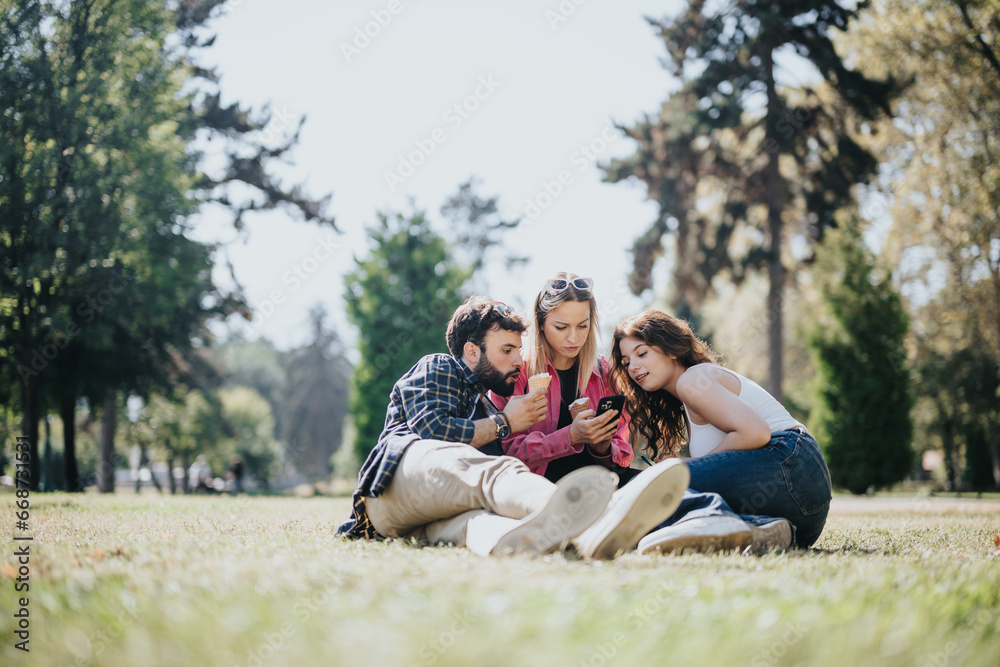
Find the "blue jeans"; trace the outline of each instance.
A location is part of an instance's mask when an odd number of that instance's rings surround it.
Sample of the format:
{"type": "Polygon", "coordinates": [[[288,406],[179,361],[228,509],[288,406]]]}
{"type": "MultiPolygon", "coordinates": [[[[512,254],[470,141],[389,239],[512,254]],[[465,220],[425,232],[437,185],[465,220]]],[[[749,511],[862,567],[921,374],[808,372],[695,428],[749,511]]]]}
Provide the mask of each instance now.
{"type": "Polygon", "coordinates": [[[818,445],[812,435],[796,430],[774,432],[769,443],[762,448],[754,450],[721,452],[686,461],[691,474],[690,487],[699,491],[719,494],[745,521],[758,524],[763,520],[750,518],[755,515],[787,519],[794,526],[796,545],[809,548],[819,537],[825,524],[832,495],[832,486],[828,469],[818,445]]]}
{"type": "MultiPolygon", "coordinates": [[[[687,520],[717,516],[727,516],[756,525],[761,525],[773,521],[773,517],[758,515],[750,515],[738,514],[732,510],[729,504],[717,493],[697,491],[693,489],[686,489],[683,495],[682,501],[675,512],[666,520],[653,530],[656,530],[681,523],[687,520]]],[[[793,535],[795,530],[793,525],[793,535]]]]}

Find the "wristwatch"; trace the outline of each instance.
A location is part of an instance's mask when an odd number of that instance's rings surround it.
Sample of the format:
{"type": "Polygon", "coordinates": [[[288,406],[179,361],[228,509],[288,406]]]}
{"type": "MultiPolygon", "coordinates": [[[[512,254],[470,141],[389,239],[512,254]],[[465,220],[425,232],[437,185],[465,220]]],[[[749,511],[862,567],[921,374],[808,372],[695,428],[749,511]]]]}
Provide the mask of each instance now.
{"type": "Polygon", "coordinates": [[[502,412],[498,412],[491,417],[497,425],[497,438],[503,440],[507,438],[511,435],[511,430],[506,415],[502,412]]]}

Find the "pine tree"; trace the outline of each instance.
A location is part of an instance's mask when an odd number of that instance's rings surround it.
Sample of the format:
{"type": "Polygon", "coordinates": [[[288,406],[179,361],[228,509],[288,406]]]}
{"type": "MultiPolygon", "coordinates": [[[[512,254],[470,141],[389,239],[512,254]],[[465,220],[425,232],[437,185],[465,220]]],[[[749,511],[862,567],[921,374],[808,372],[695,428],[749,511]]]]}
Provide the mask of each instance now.
{"type": "Polygon", "coordinates": [[[810,337],[817,370],[815,407],[810,419],[813,431],[825,450],[834,484],[862,494],[870,487],[885,487],[906,478],[913,462],[911,409],[913,404],[911,384],[904,341],[908,326],[908,319],[900,297],[893,287],[890,275],[881,276],[855,225],[851,223],[832,233],[831,245],[820,262],[817,274],[831,321],[819,317],[810,337]]]}
{"type": "Polygon", "coordinates": [[[790,261],[785,240],[790,232],[819,243],[828,227],[835,225],[834,213],[850,202],[852,185],[867,181],[877,162],[852,138],[856,124],[889,111],[888,103],[894,82],[869,80],[844,65],[828,34],[845,30],[867,3],[849,9],[832,0],[766,2],[735,0],[717,3],[694,0],[673,20],[650,20],[664,41],[667,51],[666,67],[684,82],[683,89],[663,104],[660,114],[623,130],[638,143],[635,155],[607,166],[607,179],[617,181],[634,176],[646,185],[650,198],[660,203],[660,213],[649,232],[636,243],[632,290],[649,289],[652,263],[665,252],[663,237],[674,236],[675,302],[682,314],[697,313],[715,275],[727,275],[738,283],[747,270],[767,270],[770,286],[767,299],[769,355],[768,390],[781,400],[783,368],[783,298],[790,261]],[[782,86],[780,59],[794,54],[811,62],[825,81],[817,88],[782,86]]]}
{"type": "Polygon", "coordinates": [[[321,305],[310,310],[312,341],[304,347],[294,350],[287,355],[285,367],[286,371],[282,435],[289,458],[299,472],[314,480],[327,480],[331,472],[330,458],[339,448],[348,411],[348,398],[351,369],[342,352],[340,343],[333,331],[326,327],[327,313],[321,305]]]}
{"type": "Polygon", "coordinates": [[[364,460],[375,445],[383,427],[390,393],[394,383],[424,355],[436,352],[448,353],[445,337],[446,326],[453,312],[464,300],[462,287],[472,272],[454,265],[449,246],[431,227],[423,211],[414,211],[409,214],[379,214],[377,224],[369,231],[372,247],[368,257],[356,261],[357,268],[345,277],[348,319],[360,330],[360,361],[356,367],[352,382],[351,410],[358,433],[355,446],[359,460],[364,460]]]}
{"type": "Polygon", "coordinates": [[[893,220],[885,245],[886,254],[904,269],[897,272],[904,294],[918,295],[911,303],[916,372],[928,380],[917,383],[917,449],[944,447],[949,487],[959,484],[961,452],[967,449],[965,477],[981,486],[1000,486],[1000,403],[987,386],[1000,383],[1000,188],[1000,42],[1000,3],[994,0],[876,0],[842,41],[847,51],[867,75],[879,77],[890,69],[910,83],[900,96],[895,122],[879,121],[869,144],[885,166],[884,190],[893,220]],[[978,376],[992,372],[992,379],[978,376]]]}

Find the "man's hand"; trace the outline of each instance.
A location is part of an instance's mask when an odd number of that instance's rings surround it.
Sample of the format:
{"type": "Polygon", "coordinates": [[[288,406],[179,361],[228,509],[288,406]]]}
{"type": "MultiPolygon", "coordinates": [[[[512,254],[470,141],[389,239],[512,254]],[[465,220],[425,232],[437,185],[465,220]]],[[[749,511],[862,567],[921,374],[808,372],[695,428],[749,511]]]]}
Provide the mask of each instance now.
{"type": "Polygon", "coordinates": [[[570,427],[570,439],[572,444],[587,444],[599,454],[604,454],[610,446],[611,439],[618,427],[618,411],[610,410],[595,418],[596,412],[592,410],[586,410],[579,413],[570,427]]]}
{"type": "Polygon", "coordinates": [[[509,419],[512,433],[516,433],[524,431],[543,420],[547,412],[546,389],[540,388],[522,396],[511,397],[503,411],[509,419]]]}

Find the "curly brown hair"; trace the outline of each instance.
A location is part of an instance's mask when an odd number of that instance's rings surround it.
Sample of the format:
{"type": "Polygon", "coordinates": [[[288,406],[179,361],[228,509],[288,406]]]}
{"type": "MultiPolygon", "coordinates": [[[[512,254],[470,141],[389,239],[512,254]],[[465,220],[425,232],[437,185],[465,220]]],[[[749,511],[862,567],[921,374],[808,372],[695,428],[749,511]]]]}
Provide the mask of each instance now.
{"type": "Polygon", "coordinates": [[[686,368],[702,363],[720,363],[720,357],[702,340],[696,336],[687,322],[659,310],[649,309],[631,317],[619,325],[614,331],[611,353],[613,359],[611,377],[616,392],[625,394],[632,418],[632,427],[644,439],[647,452],[655,458],[677,455],[687,442],[685,418],[683,404],[679,399],[663,389],[651,392],[645,391],[630,377],[621,352],[620,343],[624,338],[629,337],[658,348],[665,354],[675,355],[679,363],[686,368]]]}

